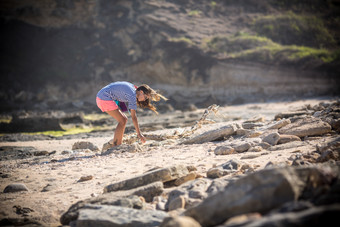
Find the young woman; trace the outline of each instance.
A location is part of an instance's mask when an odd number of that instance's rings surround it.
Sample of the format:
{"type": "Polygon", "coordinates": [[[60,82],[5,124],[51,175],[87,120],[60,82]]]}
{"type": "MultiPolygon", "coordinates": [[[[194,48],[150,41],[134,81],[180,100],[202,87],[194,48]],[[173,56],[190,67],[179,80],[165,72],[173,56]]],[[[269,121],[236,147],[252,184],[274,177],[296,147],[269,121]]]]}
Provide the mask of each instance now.
{"type": "Polygon", "coordinates": [[[130,110],[132,120],[138,136],[142,143],[146,142],[145,138],[142,134],[139,127],[138,120],[136,114],[137,105],[142,108],[148,108],[152,110],[157,113],[156,107],[151,104],[151,101],[160,101],[161,98],[165,100],[168,99],[159,94],[147,85],[145,84],[137,87],[132,84],[128,82],[114,82],[102,88],[97,94],[96,101],[97,105],[102,111],[107,113],[119,122],[115,130],[114,135],[113,142],[112,146],[116,146],[122,144],[123,137],[125,128],[127,121],[127,116],[123,112],[130,110]]]}

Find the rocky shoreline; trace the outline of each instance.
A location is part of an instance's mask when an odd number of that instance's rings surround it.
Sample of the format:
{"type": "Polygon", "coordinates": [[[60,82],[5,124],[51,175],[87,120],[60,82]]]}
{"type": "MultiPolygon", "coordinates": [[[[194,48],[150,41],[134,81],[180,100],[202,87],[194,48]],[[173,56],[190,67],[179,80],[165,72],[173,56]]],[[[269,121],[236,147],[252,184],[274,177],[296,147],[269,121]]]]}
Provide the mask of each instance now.
{"type": "MultiPolygon", "coordinates": [[[[231,107],[216,107],[215,123],[212,122],[213,108],[189,114],[183,119],[196,118],[196,122],[190,121],[180,127],[154,129],[144,133],[149,142],[143,146],[139,145],[134,133],[128,133],[124,138],[124,145],[114,148],[105,148],[105,143],[112,136],[109,132],[102,138],[90,136],[75,140],[59,140],[60,146],[59,150],[54,147],[44,152],[38,148],[38,141],[1,142],[1,206],[0,221],[1,225],[58,226],[244,226],[318,226],[328,223],[336,223],[340,208],[340,171],[339,161],[340,145],[339,128],[340,101],[332,101],[303,105],[296,109],[282,108],[276,113],[275,103],[267,106],[253,105],[239,111],[237,116],[231,116],[231,107]],[[68,150],[63,150],[62,143],[73,144],[68,150]],[[216,117],[228,112],[230,118],[216,117]],[[247,117],[241,113],[245,110],[249,110],[247,117]],[[249,118],[249,113],[260,113],[249,118]],[[28,146],[29,142],[37,146],[28,146]]],[[[56,140],[41,140],[56,145],[56,140]]]]}

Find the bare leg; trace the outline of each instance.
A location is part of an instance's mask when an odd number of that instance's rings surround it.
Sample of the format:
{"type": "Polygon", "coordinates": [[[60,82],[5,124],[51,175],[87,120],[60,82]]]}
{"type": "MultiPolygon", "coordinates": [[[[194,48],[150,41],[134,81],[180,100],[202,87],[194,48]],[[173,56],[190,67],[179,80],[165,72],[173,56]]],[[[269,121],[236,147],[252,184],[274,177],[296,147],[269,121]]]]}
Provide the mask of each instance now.
{"type": "Polygon", "coordinates": [[[107,111],[105,112],[107,113],[119,122],[115,130],[113,141],[113,146],[116,146],[122,144],[123,137],[125,129],[126,124],[127,122],[127,118],[125,114],[123,113],[118,109],[117,110],[107,111]]]}

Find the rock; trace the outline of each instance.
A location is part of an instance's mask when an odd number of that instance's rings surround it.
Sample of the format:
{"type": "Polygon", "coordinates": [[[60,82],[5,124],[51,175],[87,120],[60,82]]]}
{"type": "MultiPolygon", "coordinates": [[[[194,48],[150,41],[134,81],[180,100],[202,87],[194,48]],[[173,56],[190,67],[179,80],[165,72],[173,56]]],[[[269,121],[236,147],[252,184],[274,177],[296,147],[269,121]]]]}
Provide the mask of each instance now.
{"type": "Polygon", "coordinates": [[[185,208],[185,198],[184,196],[181,196],[177,197],[174,199],[170,201],[168,210],[170,211],[178,209],[185,208]]]}
{"type": "Polygon", "coordinates": [[[251,147],[248,151],[248,153],[251,152],[258,152],[262,151],[262,147],[260,146],[253,146],[255,147],[251,147]]]}
{"type": "Polygon", "coordinates": [[[143,151],[140,145],[138,144],[123,144],[121,145],[112,147],[107,150],[104,149],[101,154],[102,155],[108,155],[114,153],[114,154],[127,152],[132,153],[141,152],[143,151]]]}
{"type": "Polygon", "coordinates": [[[263,126],[263,124],[257,123],[243,123],[242,126],[244,129],[254,129],[254,128],[263,126]]]}
{"type": "Polygon", "coordinates": [[[286,112],[280,113],[275,116],[275,119],[292,118],[291,117],[304,115],[309,114],[305,111],[297,111],[293,112],[286,112]]]}
{"type": "Polygon", "coordinates": [[[214,168],[209,169],[207,172],[207,177],[210,178],[219,178],[232,173],[238,171],[242,165],[242,163],[236,160],[229,160],[229,161],[221,165],[214,168]]]}
{"type": "MultiPolygon", "coordinates": [[[[310,198],[313,194],[313,188],[324,185],[330,185],[332,177],[334,178],[327,167],[322,168],[312,167],[301,167],[297,168],[289,167],[283,168],[265,169],[244,176],[230,184],[222,191],[212,195],[196,206],[188,209],[184,213],[185,216],[189,216],[193,218],[203,226],[212,226],[220,224],[234,216],[242,214],[256,212],[263,213],[280,206],[287,202],[295,201],[302,196],[310,198]],[[321,178],[326,178],[328,181],[322,181],[321,178]],[[311,183],[309,179],[315,179],[311,183]]],[[[332,173],[336,175],[339,173],[337,167],[332,173]]]]}
{"type": "Polygon", "coordinates": [[[256,117],[255,117],[251,119],[245,121],[244,123],[251,123],[264,122],[265,120],[264,116],[258,116],[256,117]]]}
{"type": "Polygon", "coordinates": [[[157,211],[145,210],[143,211],[130,208],[113,206],[105,205],[87,205],[82,209],[80,210],[78,218],[75,222],[76,226],[146,226],[155,227],[159,226],[162,222],[164,218],[168,217],[168,213],[161,211],[157,211]]]}
{"type": "Polygon", "coordinates": [[[261,154],[247,154],[243,156],[242,155],[241,159],[253,159],[261,156],[261,154]]]}
{"type": "Polygon", "coordinates": [[[222,126],[221,128],[208,131],[201,134],[188,139],[182,142],[181,144],[199,144],[209,142],[222,138],[232,135],[235,131],[235,126],[233,125],[222,126]]]}
{"type": "Polygon", "coordinates": [[[232,154],[236,151],[233,150],[235,149],[229,146],[220,146],[216,148],[215,147],[214,153],[217,155],[227,155],[232,154]]]}
{"type": "Polygon", "coordinates": [[[246,214],[243,214],[235,216],[227,220],[224,224],[224,226],[236,225],[240,225],[252,222],[253,221],[258,220],[262,218],[262,215],[259,213],[250,213],[246,214]]]}
{"type": "Polygon", "coordinates": [[[295,148],[303,146],[304,146],[307,144],[303,141],[294,141],[292,142],[278,145],[268,148],[269,151],[286,150],[286,149],[295,148]]]}
{"type": "Polygon", "coordinates": [[[279,121],[274,123],[273,125],[268,128],[269,129],[279,129],[291,123],[290,119],[283,119],[279,121]]]}
{"type": "Polygon", "coordinates": [[[178,216],[174,217],[169,217],[164,219],[160,226],[161,227],[201,227],[201,225],[196,221],[193,218],[185,216],[178,216]]]}
{"type": "Polygon", "coordinates": [[[164,189],[163,184],[162,182],[156,182],[143,186],[133,189],[127,191],[123,191],[127,194],[142,196],[145,200],[147,202],[151,202],[155,196],[158,196],[162,194],[164,189]]]}
{"type": "Polygon", "coordinates": [[[25,191],[29,191],[25,184],[17,183],[11,183],[13,184],[8,184],[10,185],[6,186],[3,192],[4,193],[11,193],[25,191]]]}
{"type": "Polygon", "coordinates": [[[41,192],[45,192],[52,191],[58,188],[57,187],[55,184],[47,184],[41,191],[41,192]]]}
{"type": "Polygon", "coordinates": [[[92,143],[91,142],[83,141],[79,141],[81,142],[77,142],[73,144],[72,149],[72,150],[83,149],[88,149],[95,152],[99,151],[99,148],[92,143]]]}
{"type": "Polygon", "coordinates": [[[109,194],[98,195],[100,196],[90,198],[82,201],[80,201],[74,204],[61,216],[60,221],[63,225],[68,225],[73,221],[77,220],[79,215],[79,211],[86,207],[89,204],[97,205],[99,206],[102,204],[116,206],[120,206],[130,208],[139,209],[143,209],[144,207],[144,201],[142,201],[139,197],[135,195],[126,197],[121,196],[114,193],[107,193],[109,194]]]}
{"type": "Polygon", "coordinates": [[[251,131],[246,129],[242,129],[241,127],[241,129],[237,129],[236,134],[237,135],[242,136],[250,134],[251,131]]]}
{"type": "Polygon", "coordinates": [[[330,226],[335,226],[338,221],[338,217],[340,212],[340,207],[339,203],[334,205],[328,206],[313,207],[299,212],[291,212],[279,213],[263,216],[259,219],[251,221],[242,225],[242,227],[261,226],[322,226],[326,223],[330,223],[330,226]]]}
{"type": "Polygon", "coordinates": [[[112,184],[109,185],[104,188],[104,193],[109,192],[121,190],[126,190],[138,187],[152,183],[157,181],[166,182],[178,179],[179,178],[188,175],[189,171],[186,167],[182,165],[177,165],[179,166],[174,166],[166,168],[158,169],[148,172],[143,175],[139,176],[112,184]]]}
{"type": "Polygon", "coordinates": [[[300,137],[293,135],[280,135],[280,140],[279,138],[278,144],[291,143],[289,142],[297,141],[301,141],[300,137]]]}
{"type": "Polygon", "coordinates": [[[234,146],[234,150],[239,153],[246,152],[251,146],[251,144],[249,143],[241,143],[243,144],[236,145],[234,146]]]}
{"type": "Polygon", "coordinates": [[[181,196],[186,199],[185,208],[193,207],[191,206],[193,206],[200,202],[208,196],[207,191],[212,181],[209,179],[200,178],[193,181],[188,182],[176,188],[169,192],[168,197],[168,199],[165,205],[165,210],[169,210],[169,206],[172,201],[177,198],[181,196]]]}
{"type": "Polygon", "coordinates": [[[279,134],[275,132],[276,133],[272,133],[266,136],[262,139],[262,142],[264,142],[268,143],[273,146],[277,144],[280,139],[280,135],[279,134]]]}
{"type": "Polygon", "coordinates": [[[174,184],[177,186],[178,186],[182,184],[195,179],[197,174],[194,172],[190,172],[188,175],[181,177],[175,180],[174,184]]]}
{"type": "Polygon", "coordinates": [[[305,118],[307,119],[302,119],[298,120],[295,122],[279,129],[279,133],[282,134],[294,135],[300,137],[310,136],[321,135],[325,134],[331,131],[331,126],[327,123],[317,118],[305,118]]]}
{"type": "Polygon", "coordinates": [[[49,155],[49,152],[47,151],[37,151],[33,152],[33,155],[36,156],[42,156],[49,155]]]}
{"type": "Polygon", "coordinates": [[[266,142],[262,142],[257,145],[259,146],[263,149],[267,149],[271,147],[272,146],[268,143],[266,142]]]}
{"type": "Polygon", "coordinates": [[[78,182],[82,182],[92,180],[93,178],[93,176],[91,175],[87,175],[89,176],[82,176],[78,181],[78,182]]]}

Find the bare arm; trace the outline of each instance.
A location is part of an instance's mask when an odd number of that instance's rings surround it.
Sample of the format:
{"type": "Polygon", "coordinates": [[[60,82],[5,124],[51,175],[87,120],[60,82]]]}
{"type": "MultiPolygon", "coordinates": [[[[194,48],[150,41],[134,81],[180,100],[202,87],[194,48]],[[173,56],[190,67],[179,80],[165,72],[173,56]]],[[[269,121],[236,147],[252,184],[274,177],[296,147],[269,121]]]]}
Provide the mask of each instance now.
{"type": "Polygon", "coordinates": [[[138,121],[136,114],[136,110],[130,109],[132,110],[130,110],[133,123],[137,133],[138,138],[140,139],[142,143],[145,143],[146,141],[145,137],[141,134],[139,126],[138,121]]]}

